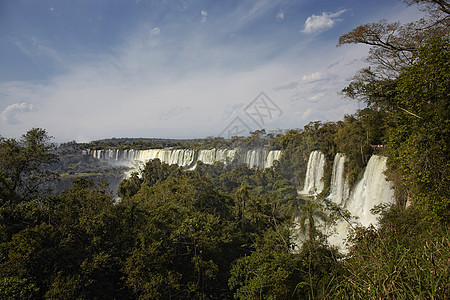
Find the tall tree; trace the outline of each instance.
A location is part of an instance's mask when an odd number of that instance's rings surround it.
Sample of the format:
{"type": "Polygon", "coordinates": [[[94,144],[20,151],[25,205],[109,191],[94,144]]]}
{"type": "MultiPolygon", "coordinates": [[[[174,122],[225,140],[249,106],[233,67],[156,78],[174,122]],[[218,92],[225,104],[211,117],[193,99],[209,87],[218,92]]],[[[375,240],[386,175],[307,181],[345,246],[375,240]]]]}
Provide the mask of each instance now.
{"type": "Polygon", "coordinates": [[[55,175],[45,170],[45,167],[56,161],[56,155],[50,152],[55,146],[50,142],[51,138],[44,129],[34,128],[24,134],[20,140],[0,138],[0,198],[2,205],[6,202],[12,202],[16,203],[29,200],[36,196],[42,191],[41,188],[47,183],[55,178],[55,175]]]}
{"type": "MultiPolygon", "coordinates": [[[[450,4],[445,0],[406,0],[405,2],[409,4],[420,4],[427,15],[418,21],[405,24],[400,24],[399,22],[389,23],[385,20],[374,23],[370,23],[362,25],[343,35],[339,39],[338,45],[358,43],[372,46],[369,53],[368,60],[375,69],[370,73],[378,79],[392,79],[396,77],[401,73],[403,69],[414,64],[415,60],[415,53],[421,46],[438,37],[443,37],[448,35],[450,25],[449,10],[450,4]]],[[[368,72],[364,71],[355,77],[354,83],[355,87],[359,81],[363,81],[368,72]]]]}
{"type": "Polygon", "coordinates": [[[386,141],[388,145],[387,152],[388,156],[389,178],[394,181],[398,198],[403,206],[408,198],[427,211],[429,217],[438,220],[448,221],[450,204],[448,138],[450,130],[449,101],[450,90],[449,39],[450,18],[448,9],[449,3],[443,0],[410,0],[408,4],[419,3],[427,13],[427,17],[415,22],[404,25],[397,23],[389,24],[385,21],[363,25],[342,36],[339,41],[339,45],[351,43],[361,43],[371,45],[369,60],[372,68],[363,69],[343,91],[345,95],[365,102],[370,108],[388,113],[385,119],[388,126],[386,141]]]}

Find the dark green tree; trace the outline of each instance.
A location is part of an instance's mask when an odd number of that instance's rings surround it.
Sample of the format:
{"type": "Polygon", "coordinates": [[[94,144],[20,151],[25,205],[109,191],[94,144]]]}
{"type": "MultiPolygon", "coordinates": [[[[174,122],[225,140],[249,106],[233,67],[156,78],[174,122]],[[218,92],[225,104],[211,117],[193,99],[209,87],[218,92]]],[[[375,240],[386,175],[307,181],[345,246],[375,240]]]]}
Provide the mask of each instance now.
{"type": "Polygon", "coordinates": [[[40,195],[45,184],[55,179],[55,175],[44,169],[57,160],[56,155],[50,151],[54,149],[54,145],[50,143],[50,137],[44,129],[34,128],[24,134],[20,140],[0,138],[0,200],[2,206],[8,203],[17,203],[30,200],[40,195]]]}

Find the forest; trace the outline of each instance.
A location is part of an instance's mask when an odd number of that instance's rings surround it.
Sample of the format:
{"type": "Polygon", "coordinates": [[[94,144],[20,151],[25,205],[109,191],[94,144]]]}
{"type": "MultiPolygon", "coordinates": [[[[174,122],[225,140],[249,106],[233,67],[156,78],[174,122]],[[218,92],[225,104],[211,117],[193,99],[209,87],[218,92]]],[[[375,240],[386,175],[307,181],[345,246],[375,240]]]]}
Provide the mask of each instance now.
{"type": "Polygon", "coordinates": [[[364,104],[364,108],[338,122],[311,122],[303,128],[277,132],[255,131],[248,137],[236,137],[231,140],[216,138],[183,141],[145,141],[121,139],[94,142],[90,145],[68,144],[65,152],[58,149],[45,129],[32,128],[19,139],[0,137],[0,298],[9,299],[449,299],[450,150],[449,96],[450,73],[449,40],[450,4],[444,0],[405,0],[407,5],[416,5],[427,14],[422,20],[407,24],[379,22],[362,25],[339,38],[338,46],[355,43],[369,45],[369,67],[357,73],[341,94],[364,104]],[[149,142],[155,147],[188,147],[200,149],[227,147],[267,147],[282,150],[282,158],[272,167],[264,170],[252,169],[245,165],[201,164],[189,171],[156,160],[147,162],[141,171],[121,181],[115,193],[108,188],[107,178],[96,171],[105,167],[87,158],[81,164],[72,155],[84,147],[146,148],[149,142]],[[394,184],[396,204],[373,208],[380,215],[378,226],[361,227],[355,223],[347,242],[347,252],[343,252],[328,243],[327,236],[316,227],[318,221],[334,223],[341,219],[352,220],[348,212],[327,201],[333,157],[338,152],[349,158],[344,171],[350,185],[355,184],[372,154],[384,155],[388,158],[386,176],[394,184]],[[302,188],[308,156],[312,150],[320,150],[327,159],[324,191],[308,198],[300,198],[296,191],[302,188]],[[302,244],[292,237],[294,221],[300,222],[304,237],[302,244]],[[71,185],[55,190],[61,177],[70,178],[71,185]],[[81,165],[97,164],[92,170],[76,169],[81,165]]]}

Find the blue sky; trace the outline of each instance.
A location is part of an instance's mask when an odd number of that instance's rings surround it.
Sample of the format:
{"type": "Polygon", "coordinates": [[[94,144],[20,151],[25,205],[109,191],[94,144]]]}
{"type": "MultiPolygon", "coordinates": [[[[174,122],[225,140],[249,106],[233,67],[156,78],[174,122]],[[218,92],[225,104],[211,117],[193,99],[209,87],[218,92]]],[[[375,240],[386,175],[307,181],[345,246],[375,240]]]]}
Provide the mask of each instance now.
{"type": "Polygon", "coordinates": [[[33,127],[45,128],[59,142],[74,140],[81,142],[110,137],[153,137],[186,138],[226,135],[236,124],[251,131],[263,127],[267,130],[299,128],[313,120],[336,121],[358,109],[358,104],[337,94],[356,71],[364,66],[368,48],[358,45],[336,46],[339,36],[362,24],[382,19],[405,22],[418,19],[420,14],[416,7],[406,7],[401,1],[391,0],[299,0],[184,1],[180,0],[0,0],[0,135],[4,137],[18,137],[33,127]],[[261,92],[269,98],[260,99],[261,92]]]}

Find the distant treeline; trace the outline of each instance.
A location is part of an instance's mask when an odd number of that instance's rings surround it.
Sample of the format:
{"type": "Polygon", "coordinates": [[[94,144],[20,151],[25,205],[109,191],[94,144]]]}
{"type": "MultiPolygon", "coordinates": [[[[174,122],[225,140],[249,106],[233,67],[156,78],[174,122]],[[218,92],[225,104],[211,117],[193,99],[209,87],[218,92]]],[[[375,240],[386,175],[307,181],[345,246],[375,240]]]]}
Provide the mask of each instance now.
{"type": "Polygon", "coordinates": [[[279,150],[280,146],[277,142],[276,136],[281,136],[283,132],[280,130],[268,133],[263,129],[251,132],[249,137],[238,136],[227,139],[220,137],[211,137],[195,139],[174,139],[152,138],[115,138],[98,140],[87,143],[78,144],[74,141],[61,144],[60,147],[77,147],[81,149],[91,149],[95,150],[102,149],[133,149],[137,150],[154,149],[167,149],[165,148],[181,149],[185,148],[197,150],[198,149],[236,149],[234,148],[250,149],[265,148],[271,150],[279,150]]]}

